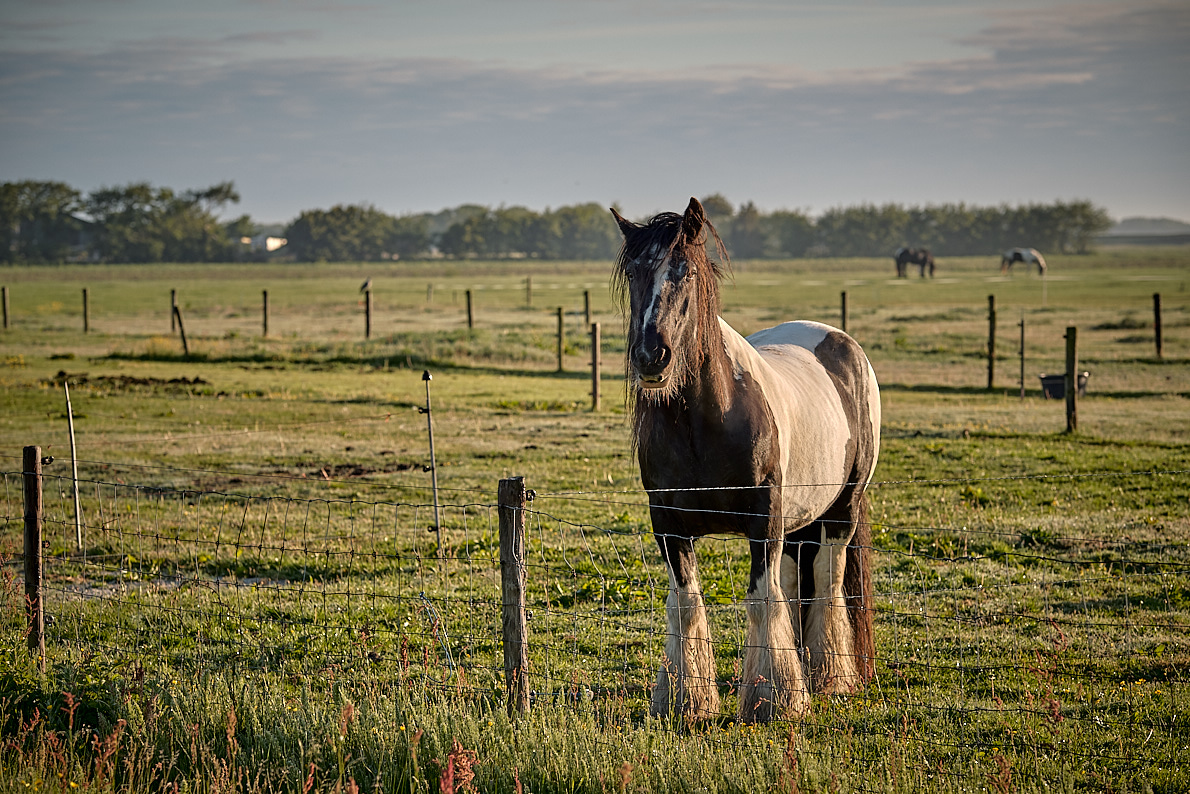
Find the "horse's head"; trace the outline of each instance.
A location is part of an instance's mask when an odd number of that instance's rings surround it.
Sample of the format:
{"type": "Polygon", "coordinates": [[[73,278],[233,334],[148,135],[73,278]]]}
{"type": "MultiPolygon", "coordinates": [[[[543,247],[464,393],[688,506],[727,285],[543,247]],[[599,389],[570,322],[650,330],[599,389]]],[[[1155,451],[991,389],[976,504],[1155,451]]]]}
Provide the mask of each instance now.
{"type": "Polygon", "coordinates": [[[718,339],[719,266],[705,254],[708,237],[715,239],[719,253],[726,261],[726,253],[700,202],[692,198],[684,214],[660,213],[642,225],[626,220],[615,209],[611,210],[625,239],[612,280],[627,315],[627,365],[630,384],[652,399],[664,399],[675,393],[684,383],[688,374],[702,363],[708,339],[718,339]]]}

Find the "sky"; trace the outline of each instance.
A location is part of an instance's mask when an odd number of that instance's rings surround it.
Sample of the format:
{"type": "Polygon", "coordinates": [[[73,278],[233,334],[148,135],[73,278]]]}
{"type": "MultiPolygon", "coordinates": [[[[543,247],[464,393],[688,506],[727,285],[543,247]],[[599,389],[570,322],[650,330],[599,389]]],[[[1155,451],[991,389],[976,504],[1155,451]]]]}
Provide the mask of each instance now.
{"type": "Polygon", "coordinates": [[[0,181],[58,180],[85,191],[140,181],[185,191],[233,180],[243,200],[224,215],[248,214],[261,223],[288,222],[307,209],[362,202],[399,216],[471,203],[543,209],[591,201],[618,206],[630,218],[683,208],[689,197],[720,193],[734,203],[811,212],[864,203],[997,205],[1089,199],[1115,217],[1148,216],[1190,220],[1190,1],[1072,2],[1053,0],[708,0],[358,0],[0,0],[0,181]]]}

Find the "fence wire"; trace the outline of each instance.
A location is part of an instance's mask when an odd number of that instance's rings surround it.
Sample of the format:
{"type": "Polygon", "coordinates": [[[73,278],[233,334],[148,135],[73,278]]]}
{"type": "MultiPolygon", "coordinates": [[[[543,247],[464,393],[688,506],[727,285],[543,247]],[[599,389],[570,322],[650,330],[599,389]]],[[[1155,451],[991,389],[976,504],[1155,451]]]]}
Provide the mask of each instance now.
{"type": "MultiPolygon", "coordinates": [[[[76,550],[71,478],[46,474],[44,478],[47,646],[55,659],[102,658],[115,669],[153,669],[175,678],[216,670],[275,677],[296,686],[339,681],[366,681],[503,702],[499,520],[494,500],[442,504],[443,556],[438,557],[432,506],[413,502],[291,498],[81,480],[84,546],[76,550]]],[[[1005,742],[1038,758],[1067,753],[1070,763],[1151,764],[1190,756],[1186,681],[1190,642],[1190,539],[1177,535],[1141,541],[1086,532],[874,525],[872,546],[877,672],[871,683],[854,694],[817,699],[800,730],[895,736],[927,723],[914,740],[942,751],[988,747],[1005,742]],[[1069,731],[1091,738],[1071,747],[1069,731]]],[[[525,511],[530,685],[532,702],[612,704],[632,718],[645,715],[665,639],[666,574],[648,525],[622,518],[603,526],[566,520],[566,500],[598,498],[592,494],[543,494],[525,511]]],[[[730,716],[746,646],[747,541],[730,535],[700,540],[698,558],[726,720],[730,716]]],[[[22,517],[21,472],[4,472],[2,478],[3,557],[16,569],[22,517]]]]}

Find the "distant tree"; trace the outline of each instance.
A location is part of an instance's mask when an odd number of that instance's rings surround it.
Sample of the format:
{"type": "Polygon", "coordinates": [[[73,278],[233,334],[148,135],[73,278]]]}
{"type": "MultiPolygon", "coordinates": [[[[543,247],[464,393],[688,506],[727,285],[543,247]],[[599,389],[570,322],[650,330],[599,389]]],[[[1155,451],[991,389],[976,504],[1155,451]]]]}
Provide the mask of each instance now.
{"type": "Polygon", "coordinates": [[[700,201],[708,217],[717,228],[729,222],[733,216],[735,211],[732,205],[722,194],[715,193],[703,197],[700,201]]]}
{"type": "Polygon", "coordinates": [[[71,256],[79,246],[83,222],[74,215],[82,206],[79,192],[65,183],[55,182],[21,181],[0,184],[0,261],[15,263],[61,262],[71,256]]]}
{"type": "Polygon", "coordinates": [[[737,258],[760,258],[770,249],[768,229],[755,205],[750,201],[741,205],[730,224],[725,242],[731,255],[737,258]]]}
{"type": "Polygon", "coordinates": [[[287,246],[298,261],[374,261],[383,259],[389,253],[388,246],[392,238],[395,219],[370,205],[337,205],[328,210],[306,210],[286,230],[287,246]]]}
{"type": "Polygon", "coordinates": [[[430,246],[429,223],[429,217],[423,214],[398,217],[393,219],[387,246],[388,250],[393,254],[404,259],[413,258],[425,253],[430,246]]]}
{"type": "Polygon", "coordinates": [[[813,221],[805,213],[783,210],[778,210],[765,217],[765,224],[769,229],[769,237],[772,246],[771,255],[779,257],[804,257],[815,243],[815,231],[813,221]]]}

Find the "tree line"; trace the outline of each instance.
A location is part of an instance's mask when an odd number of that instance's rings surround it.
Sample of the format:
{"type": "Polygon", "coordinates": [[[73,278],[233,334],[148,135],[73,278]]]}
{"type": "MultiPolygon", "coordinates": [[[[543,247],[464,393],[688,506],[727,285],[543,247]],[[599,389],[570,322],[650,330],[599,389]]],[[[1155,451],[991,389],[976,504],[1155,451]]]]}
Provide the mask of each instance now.
{"type": "MultiPolygon", "coordinates": [[[[367,261],[437,257],[486,259],[522,257],[549,260],[597,260],[615,257],[621,238],[608,209],[594,202],[538,211],[519,206],[494,208],[470,204],[438,212],[392,216],[367,203],[307,210],[275,233],[288,243],[271,254],[249,241],[265,229],[245,214],[228,221],[220,218],[224,208],[241,200],[232,181],[181,192],[140,182],[83,193],[62,182],[21,181],[0,184],[0,261],[11,264],[74,261],[105,262],[221,262],[270,257],[300,261],[367,261]]],[[[784,210],[763,213],[750,201],[736,207],[719,193],[703,197],[703,204],[732,257],[742,259],[829,256],[890,256],[899,246],[928,247],[936,256],[991,255],[1010,247],[1033,247],[1045,252],[1087,253],[1112,222],[1105,211],[1086,200],[1007,206],[865,204],[831,209],[814,218],[804,211],[784,210]]]]}

